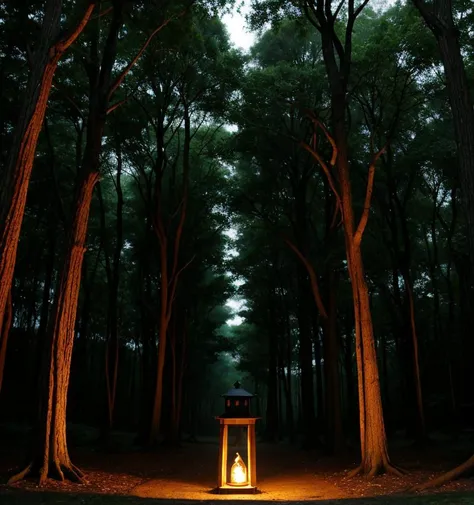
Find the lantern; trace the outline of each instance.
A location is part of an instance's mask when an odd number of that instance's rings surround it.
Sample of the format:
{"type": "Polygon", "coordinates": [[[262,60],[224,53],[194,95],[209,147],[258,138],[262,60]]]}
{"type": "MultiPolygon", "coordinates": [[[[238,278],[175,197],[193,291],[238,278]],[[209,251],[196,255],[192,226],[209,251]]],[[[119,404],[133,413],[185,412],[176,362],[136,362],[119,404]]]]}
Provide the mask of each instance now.
{"type": "Polygon", "coordinates": [[[216,418],[220,424],[219,456],[218,467],[218,479],[217,492],[224,493],[253,493],[257,491],[256,476],[256,446],[255,425],[257,418],[250,415],[250,401],[253,395],[241,388],[240,382],[236,382],[233,388],[223,395],[225,402],[225,412],[216,418]],[[229,427],[236,427],[247,431],[246,455],[242,456],[239,452],[229,453],[229,427]]]}

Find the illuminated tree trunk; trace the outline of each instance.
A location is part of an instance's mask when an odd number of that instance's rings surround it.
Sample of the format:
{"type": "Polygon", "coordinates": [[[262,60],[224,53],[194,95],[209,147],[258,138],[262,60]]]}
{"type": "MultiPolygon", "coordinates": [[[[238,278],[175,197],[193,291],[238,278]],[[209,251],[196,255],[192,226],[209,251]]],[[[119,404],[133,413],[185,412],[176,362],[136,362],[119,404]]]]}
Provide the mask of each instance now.
{"type": "Polygon", "coordinates": [[[62,0],[49,0],[46,5],[38,46],[32,57],[32,69],[28,82],[23,108],[15,131],[12,148],[10,152],[6,170],[6,183],[4,189],[3,207],[0,218],[0,327],[2,326],[8,298],[12,283],[18,244],[25,208],[28,188],[39,135],[42,127],[53,79],[59,60],[85,27],[94,8],[96,2],[91,2],[84,16],[71,35],[56,42],[60,26],[62,0]]]}
{"type": "Polygon", "coordinates": [[[68,243],[68,247],[57,291],[53,317],[54,321],[50,338],[48,353],[43,372],[44,388],[41,402],[37,436],[31,463],[21,472],[10,479],[11,483],[30,475],[39,475],[39,481],[42,485],[49,476],[62,480],[68,478],[74,481],[82,481],[82,473],[71,462],[67,448],[66,433],[66,418],[67,394],[75,332],[75,324],[85,244],[92,193],[99,176],[98,172],[88,174],[83,180],[76,196],[75,214],[68,243]]]}
{"type": "Polygon", "coordinates": [[[387,449],[374,335],[373,330],[368,288],[365,277],[361,248],[361,241],[369,215],[375,170],[375,164],[383,149],[373,156],[370,164],[363,212],[356,226],[354,216],[348,150],[348,136],[346,120],[346,113],[352,54],[352,37],[355,21],[369,0],[356,4],[354,0],[347,0],[347,12],[343,20],[333,13],[334,7],[331,0],[322,0],[317,2],[317,9],[312,0],[305,0],[303,7],[309,20],[321,34],[322,50],[330,91],[333,134],[332,137],[318,119],[311,115],[316,128],[320,128],[332,147],[331,167],[327,165],[317,151],[308,145],[303,146],[319,163],[337,200],[337,208],[341,214],[345,240],[346,255],[353,296],[358,380],[361,453],[361,464],[352,474],[361,473],[371,476],[384,471],[400,472],[390,465],[387,449]],[[337,172],[337,187],[331,170],[334,165],[337,172]],[[342,29],[344,36],[342,40],[338,35],[342,29]],[[341,23],[336,29],[336,21],[341,23]]]}
{"type": "Polygon", "coordinates": [[[183,195],[180,204],[181,209],[180,216],[172,244],[172,258],[168,256],[169,231],[165,228],[162,205],[162,181],[164,168],[163,149],[163,138],[158,139],[158,153],[155,195],[156,212],[155,217],[155,231],[157,235],[160,247],[160,308],[157,367],[151,424],[148,441],[149,445],[155,443],[159,435],[162,415],[164,372],[168,334],[168,327],[172,314],[173,304],[177,287],[178,277],[182,269],[178,271],[178,263],[181,239],[187,211],[188,185],[190,162],[191,125],[188,107],[184,99],[184,134],[183,157],[183,195]]]}
{"type": "Polygon", "coordinates": [[[118,34],[123,24],[122,19],[121,2],[116,2],[102,54],[102,62],[98,58],[99,27],[92,32],[91,51],[91,60],[96,63],[89,68],[90,89],[89,100],[89,113],[87,123],[87,139],[79,174],[79,182],[74,205],[74,217],[56,296],[51,334],[44,365],[44,393],[41,399],[40,412],[31,463],[22,471],[11,478],[10,482],[15,482],[30,474],[39,475],[39,481],[42,485],[49,476],[63,480],[67,478],[79,482],[82,478],[82,473],[71,462],[68,454],[66,436],[66,406],[78,300],[89,215],[93,189],[99,178],[99,169],[103,132],[109,107],[109,100],[141,53],[143,48],[121,74],[113,82],[112,71],[115,61],[118,34]]]}
{"type": "Polygon", "coordinates": [[[368,219],[376,160],[372,160],[369,170],[366,196],[363,212],[357,227],[354,226],[354,219],[351,184],[347,154],[347,139],[344,122],[344,100],[336,96],[332,103],[335,134],[335,143],[337,147],[337,159],[336,163],[339,179],[341,204],[346,250],[346,255],[353,296],[356,340],[356,353],[358,372],[359,410],[361,449],[361,464],[354,474],[358,472],[371,476],[384,471],[392,471],[399,473],[389,462],[382,406],[380,385],[368,287],[366,282],[361,249],[362,236],[368,219]]]}

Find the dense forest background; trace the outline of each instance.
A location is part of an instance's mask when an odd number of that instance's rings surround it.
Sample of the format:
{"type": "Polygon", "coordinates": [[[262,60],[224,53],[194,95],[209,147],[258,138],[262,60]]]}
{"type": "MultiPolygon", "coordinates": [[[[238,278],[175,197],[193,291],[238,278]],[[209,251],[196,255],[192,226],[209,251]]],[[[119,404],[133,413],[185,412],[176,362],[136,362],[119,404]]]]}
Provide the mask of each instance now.
{"type": "MultiPolygon", "coordinates": [[[[474,428],[474,391],[472,387],[474,305],[473,258],[472,184],[474,132],[458,114],[468,114],[474,126],[474,8],[469,0],[446,1],[397,3],[389,8],[367,3],[253,1],[249,21],[259,38],[247,54],[232,46],[221,17],[233,4],[225,1],[68,1],[0,1],[0,83],[2,97],[0,139],[1,221],[0,426],[49,426],[60,434],[61,407],[70,429],[77,425],[95,426],[99,443],[112,444],[115,431],[136,432],[136,444],[147,446],[218,434],[215,417],[223,408],[221,396],[238,377],[246,389],[257,394],[253,412],[262,417],[258,433],[267,441],[285,440],[334,453],[362,441],[362,472],[391,470],[384,448],[372,459],[374,440],[398,435],[423,445],[434,432],[456,436],[474,428]],[[19,185],[27,189],[26,207],[16,226],[21,233],[11,252],[10,213],[19,185]],[[22,142],[36,127],[39,135],[31,156],[32,174],[17,178],[22,142]],[[53,47],[76,27],[79,33],[52,69],[53,47]],[[52,72],[49,94],[40,94],[46,70],[52,72]],[[36,103],[48,104],[40,123],[27,122],[41,116],[36,103]],[[373,437],[362,428],[374,426],[373,437]],[[461,89],[464,103],[455,102],[461,89]]],[[[68,469],[68,460],[59,456],[61,469],[68,469]]]]}

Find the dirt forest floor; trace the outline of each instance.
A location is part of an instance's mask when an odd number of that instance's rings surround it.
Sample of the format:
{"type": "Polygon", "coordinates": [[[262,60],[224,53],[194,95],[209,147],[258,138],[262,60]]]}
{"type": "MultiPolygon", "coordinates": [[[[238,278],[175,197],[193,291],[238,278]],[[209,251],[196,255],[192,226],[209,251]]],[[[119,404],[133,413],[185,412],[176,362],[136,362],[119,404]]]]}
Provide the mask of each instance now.
{"type": "Polygon", "coordinates": [[[319,505],[474,505],[474,479],[461,479],[440,489],[417,494],[407,492],[409,488],[458,463],[466,456],[462,448],[456,450],[435,444],[422,451],[407,446],[391,451],[393,461],[409,472],[403,478],[383,476],[370,480],[359,478],[347,479],[346,472],[357,464],[357,454],[353,453],[342,459],[330,458],[312,451],[304,451],[283,443],[274,445],[258,443],[257,451],[258,495],[221,495],[212,493],[217,473],[217,443],[211,439],[195,443],[185,443],[178,449],[163,448],[146,452],[131,449],[105,452],[86,447],[71,451],[74,463],[86,471],[87,483],[82,485],[52,481],[40,489],[35,481],[29,480],[7,487],[6,478],[21,454],[12,454],[12,447],[0,447],[0,504],[27,505],[51,504],[56,505],[143,505],[160,501],[165,505],[192,504],[192,501],[208,502],[254,500],[261,502],[312,502],[319,505]]]}

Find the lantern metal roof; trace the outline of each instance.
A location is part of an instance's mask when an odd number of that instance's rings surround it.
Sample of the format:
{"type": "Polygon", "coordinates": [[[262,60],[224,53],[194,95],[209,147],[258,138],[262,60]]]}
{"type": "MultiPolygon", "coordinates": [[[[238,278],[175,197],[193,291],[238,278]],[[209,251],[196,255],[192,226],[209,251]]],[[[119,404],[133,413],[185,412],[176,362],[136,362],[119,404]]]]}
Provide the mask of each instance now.
{"type": "Polygon", "coordinates": [[[233,388],[229,389],[227,393],[226,393],[220,396],[225,397],[248,397],[250,398],[255,396],[247,391],[241,387],[240,381],[236,381],[233,388]]]}

